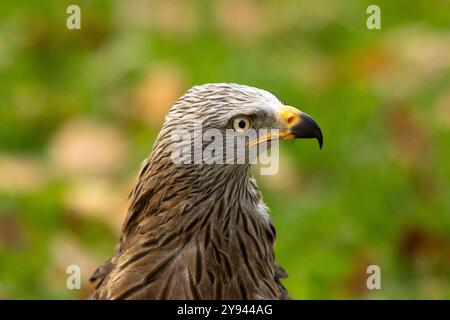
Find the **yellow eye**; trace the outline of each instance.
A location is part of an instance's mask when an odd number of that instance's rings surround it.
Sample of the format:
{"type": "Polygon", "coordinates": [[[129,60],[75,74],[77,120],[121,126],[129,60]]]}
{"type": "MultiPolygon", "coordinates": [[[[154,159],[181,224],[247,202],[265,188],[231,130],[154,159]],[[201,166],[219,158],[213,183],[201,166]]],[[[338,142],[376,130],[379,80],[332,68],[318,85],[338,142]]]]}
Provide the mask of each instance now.
{"type": "Polygon", "coordinates": [[[245,117],[238,117],[234,119],[233,123],[233,127],[236,132],[241,133],[246,132],[251,126],[251,120],[245,117]]]}

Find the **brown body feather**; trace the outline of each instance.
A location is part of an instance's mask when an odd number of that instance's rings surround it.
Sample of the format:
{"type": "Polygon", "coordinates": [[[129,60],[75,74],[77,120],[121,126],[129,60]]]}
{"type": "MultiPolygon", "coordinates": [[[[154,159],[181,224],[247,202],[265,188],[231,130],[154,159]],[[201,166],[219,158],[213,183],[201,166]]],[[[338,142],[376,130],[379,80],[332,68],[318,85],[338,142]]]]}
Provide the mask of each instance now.
{"type": "MultiPolygon", "coordinates": [[[[158,179],[164,185],[155,184],[149,185],[147,179],[151,179],[152,174],[149,166],[144,166],[144,170],[132,194],[132,204],[124,226],[120,247],[116,255],[97,270],[92,279],[99,282],[92,298],[97,299],[276,299],[287,298],[287,294],[279,280],[286,273],[275,263],[273,248],[275,236],[272,224],[255,210],[260,200],[260,194],[253,180],[249,180],[251,184],[251,192],[231,189],[227,192],[226,186],[231,182],[217,183],[225,188],[220,199],[207,194],[197,193],[190,199],[178,198],[186,194],[173,189],[172,179],[167,177],[158,179]]],[[[177,183],[179,190],[184,187],[177,183]]]]}

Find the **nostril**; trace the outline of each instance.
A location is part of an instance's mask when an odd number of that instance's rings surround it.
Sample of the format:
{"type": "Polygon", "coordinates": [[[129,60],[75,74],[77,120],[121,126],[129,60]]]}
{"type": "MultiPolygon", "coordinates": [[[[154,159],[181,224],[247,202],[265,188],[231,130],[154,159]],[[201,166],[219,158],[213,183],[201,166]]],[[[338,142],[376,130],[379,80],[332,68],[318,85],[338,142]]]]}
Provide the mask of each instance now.
{"type": "Polygon", "coordinates": [[[289,118],[288,116],[287,122],[288,124],[292,124],[295,120],[295,116],[290,116],[289,118]]]}

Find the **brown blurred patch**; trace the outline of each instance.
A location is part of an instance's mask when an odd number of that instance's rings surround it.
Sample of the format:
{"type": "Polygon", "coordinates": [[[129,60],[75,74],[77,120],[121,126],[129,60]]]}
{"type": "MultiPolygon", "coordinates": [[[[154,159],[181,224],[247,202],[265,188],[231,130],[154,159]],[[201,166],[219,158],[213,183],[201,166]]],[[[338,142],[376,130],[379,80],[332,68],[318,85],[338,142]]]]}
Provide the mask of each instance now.
{"type": "Polygon", "coordinates": [[[379,79],[384,77],[389,74],[392,70],[393,66],[392,61],[385,51],[379,46],[370,46],[368,47],[364,47],[347,58],[348,60],[345,65],[351,66],[350,67],[357,78],[364,79],[379,79]]]}
{"type": "Polygon", "coordinates": [[[117,172],[122,169],[127,160],[128,150],[127,144],[122,134],[116,128],[100,123],[85,119],[75,119],[64,124],[55,134],[49,145],[49,155],[51,162],[56,170],[67,174],[112,174],[117,172]]]}
{"type": "Polygon", "coordinates": [[[25,247],[25,236],[23,228],[19,221],[17,217],[9,214],[5,214],[4,210],[0,208],[0,249],[4,248],[12,250],[19,250],[25,247]]]}
{"type": "Polygon", "coordinates": [[[117,188],[111,183],[105,180],[95,179],[85,179],[77,181],[69,187],[65,195],[65,206],[70,213],[81,217],[93,217],[101,219],[105,224],[109,225],[116,234],[120,233],[122,222],[127,209],[127,199],[130,189],[125,191],[125,188],[117,188]]]}
{"type": "Polygon", "coordinates": [[[393,145],[392,153],[395,159],[407,166],[412,167],[420,167],[423,163],[428,161],[429,151],[429,142],[425,131],[425,127],[415,116],[412,110],[412,106],[400,102],[393,105],[391,111],[387,113],[386,126],[389,131],[390,129],[390,135],[393,145]]]}
{"type": "Polygon", "coordinates": [[[415,189],[417,195],[423,200],[429,200],[436,196],[438,192],[437,186],[431,165],[432,153],[431,142],[425,129],[425,124],[422,123],[414,113],[412,107],[406,104],[398,103],[393,105],[392,111],[386,113],[386,127],[390,130],[391,148],[390,152],[394,160],[410,171],[411,177],[411,182],[415,189]]]}
{"type": "MultiPolygon", "coordinates": [[[[19,31],[24,34],[24,41],[29,48],[38,52],[48,52],[52,54],[61,49],[74,48],[78,50],[81,48],[98,48],[107,40],[110,35],[109,23],[105,23],[104,16],[96,14],[90,5],[83,5],[81,11],[81,25],[82,29],[75,31],[66,29],[65,20],[61,19],[61,15],[50,15],[38,10],[24,10],[22,15],[20,16],[21,20],[19,31]]],[[[61,3],[60,11],[63,15],[66,10],[66,6],[61,3]]]]}
{"type": "Polygon", "coordinates": [[[167,65],[159,65],[147,73],[141,82],[137,87],[134,93],[135,110],[137,118],[143,118],[151,125],[161,126],[163,120],[166,113],[176,101],[184,92],[186,86],[183,75],[179,69],[173,66],[167,65]]]}
{"type": "Polygon", "coordinates": [[[417,270],[417,271],[426,268],[432,269],[435,272],[448,272],[450,264],[450,238],[436,233],[426,228],[419,226],[407,226],[399,237],[398,244],[398,255],[403,262],[410,268],[417,270]]]}
{"type": "Polygon", "coordinates": [[[367,295],[370,291],[367,287],[367,280],[370,275],[366,272],[369,265],[377,264],[372,257],[369,249],[357,251],[352,261],[352,268],[349,273],[347,277],[344,278],[342,287],[345,294],[351,297],[362,297],[367,295]]]}
{"type": "Polygon", "coordinates": [[[365,70],[373,73],[373,82],[374,88],[381,96],[392,96],[398,98],[405,98],[411,96],[415,92],[421,89],[439,76],[445,74],[450,69],[450,36],[446,33],[440,33],[422,26],[412,25],[406,25],[390,30],[386,34],[370,61],[376,62],[375,64],[371,62],[365,70]]]}
{"type": "Polygon", "coordinates": [[[126,1],[121,1],[117,7],[116,12],[120,21],[128,28],[134,26],[141,28],[151,28],[159,32],[177,35],[188,35],[192,34],[196,27],[198,19],[193,1],[177,0],[168,1],[156,0],[152,1],[142,0],[128,0],[126,1]]]}
{"type": "Polygon", "coordinates": [[[385,45],[392,55],[398,57],[404,65],[412,67],[422,75],[429,75],[444,70],[450,66],[450,35],[448,33],[441,33],[418,26],[408,26],[392,31],[386,39],[385,45]]]}
{"type": "Polygon", "coordinates": [[[44,186],[47,182],[45,170],[43,168],[40,162],[31,157],[21,155],[5,154],[0,154],[0,191],[11,192],[30,192],[38,190],[44,186]]]}
{"type": "Polygon", "coordinates": [[[251,0],[222,0],[214,2],[214,16],[221,31],[226,36],[235,39],[255,40],[271,31],[270,17],[270,13],[262,2],[251,0]]]}
{"type": "Polygon", "coordinates": [[[69,274],[66,273],[67,267],[71,265],[76,265],[80,267],[81,273],[81,290],[74,290],[78,294],[80,298],[86,298],[93,289],[93,285],[89,281],[89,277],[102,261],[93,255],[86,252],[86,250],[80,247],[76,240],[65,234],[59,234],[54,239],[50,247],[53,261],[51,266],[47,269],[46,274],[47,281],[51,283],[54,287],[61,288],[66,288],[66,281],[69,274]]]}
{"type": "Polygon", "coordinates": [[[448,281],[450,261],[450,238],[446,235],[437,233],[430,229],[419,225],[410,225],[403,230],[399,237],[397,245],[398,256],[403,264],[403,270],[411,275],[421,292],[429,298],[434,299],[441,299],[446,296],[450,288],[448,281]]]}

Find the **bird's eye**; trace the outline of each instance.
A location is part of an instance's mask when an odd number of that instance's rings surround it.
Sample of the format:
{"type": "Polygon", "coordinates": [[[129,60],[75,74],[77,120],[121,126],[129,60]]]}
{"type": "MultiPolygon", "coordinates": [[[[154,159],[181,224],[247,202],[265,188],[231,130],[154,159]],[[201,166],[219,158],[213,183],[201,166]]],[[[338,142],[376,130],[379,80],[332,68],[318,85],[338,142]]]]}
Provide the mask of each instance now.
{"type": "Polygon", "coordinates": [[[245,117],[238,117],[234,119],[233,123],[233,127],[236,132],[241,133],[246,132],[251,126],[251,120],[245,117]]]}

